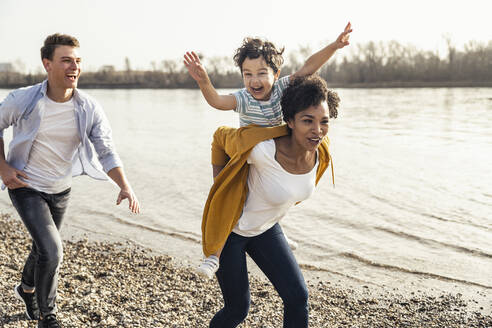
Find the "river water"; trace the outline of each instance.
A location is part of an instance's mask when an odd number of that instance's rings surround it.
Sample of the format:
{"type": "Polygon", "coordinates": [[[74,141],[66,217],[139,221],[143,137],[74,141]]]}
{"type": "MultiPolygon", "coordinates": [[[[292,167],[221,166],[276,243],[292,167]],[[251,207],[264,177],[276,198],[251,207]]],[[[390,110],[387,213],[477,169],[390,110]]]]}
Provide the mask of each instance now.
{"type": "MultiPolygon", "coordinates": [[[[335,188],[327,175],[321,181],[313,197],[292,209],[281,223],[287,235],[300,244],[295,253],[306,274],[361,285],[383,286],[409,290],[438,290],[477,293],[489,303],[492,289],[492,88],[417,88],[412,89],[337,89],[342,100],[339,118],[330,122],[330,139],[335,171],[335,188]]],[[[65,225],[66,231],[79,231],[99,235],[102,240],[126,239],[178,257],[194,265],[201,259],[200,230],[202,209],[212,180],[210,162],[210,145],[212,133],[220,125],[238,126],[238,114],[214,110],[207,105],[198,90],[86,90],[102,104],[111,123],[116,146],[125,164],[125,170],[141,203],[142,214],[133,216],[124,206],[114,206],[117,190],[112,184],[83,177],[74,179],[72,200],[65,225]]],[[[5,191],[0,196],[0,211],[14,213],[5,191]]],[[[6,97],[8,89],[0,91],[0,99],[6,97]]]]}

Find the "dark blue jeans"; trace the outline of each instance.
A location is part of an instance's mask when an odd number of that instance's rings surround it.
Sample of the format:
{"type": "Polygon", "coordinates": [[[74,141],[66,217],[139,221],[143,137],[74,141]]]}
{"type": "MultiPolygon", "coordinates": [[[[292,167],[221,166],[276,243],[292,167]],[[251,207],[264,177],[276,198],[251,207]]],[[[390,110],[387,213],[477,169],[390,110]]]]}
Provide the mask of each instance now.
{"type": "Polygon", "coordinates": [[[247,252],[271,282],[282,299],[284,306],[283,328],[289,328],[293,327],[298,328],[308,327],[308,291],[303,276],[292,252],[278,223],[264,233],[254,237],[244,237],[234,233],[229,236],[220,257],[220,267],[216,274],[224,298],[224,306],[213,318],[210,323],[210,328],[230,328],[238,326],[246,317],[250,306],[250,293],[246,260],[247,252]]]}
{"type": "Polygon", "coordinates": [[[58,194],[49,194],[28,188],[18,188],[20,189],[9,190],[9,195],[13,204],[30,234],[33,240],[31,251],[25,264],[22,275],[22,287],[26,289],[31,289],[35,288],[40,311],[43,317],[56,312],[56,298],[58,282],[58,270],[63,257],[63,252],[62,241],[59,232],[68,203],[70,192],[70,188],[58,194]]]}

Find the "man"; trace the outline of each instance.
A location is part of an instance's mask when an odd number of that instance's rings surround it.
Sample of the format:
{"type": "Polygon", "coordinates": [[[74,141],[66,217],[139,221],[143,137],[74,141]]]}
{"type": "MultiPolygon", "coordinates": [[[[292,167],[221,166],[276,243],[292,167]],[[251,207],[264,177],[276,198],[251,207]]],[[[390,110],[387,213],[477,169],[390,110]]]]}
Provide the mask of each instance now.
{"type": "Polygon", "coordinates": [[[63,255],[63,250],[59,231],[68,202],[72,176],[86,174],[96,179],[107,179],[107,175],[121,188],[117,200],[117,204],[128,198],[130,210],[134,213],[139,213],[139,203],[124,174],[121,161],[114,148],[110,127],[100,105],[86,94],[76,88],[81,71],[81,58],[78,51],[79,41],[70,35],[53,34],[47,37],[41,50],[41,57],[48,78],[40,84],[12,91],[0,105],[0,176],[3,182],[2,190],[7,187],[13,205],[18,212],[33,240],[32,248],[23,269],[21,284],[15,287],[15,296],[25,302],[27,318],[38,321],[38,327],[54,328],[61,327],[56,318],[56,299],[58,280],[58,271],[63,255]],[[13,125],[13,138],[9,148],[7,159],[5,159],[3,131],[13,125]],[[97,165],[91,143],[104,172],[97,165]]]}

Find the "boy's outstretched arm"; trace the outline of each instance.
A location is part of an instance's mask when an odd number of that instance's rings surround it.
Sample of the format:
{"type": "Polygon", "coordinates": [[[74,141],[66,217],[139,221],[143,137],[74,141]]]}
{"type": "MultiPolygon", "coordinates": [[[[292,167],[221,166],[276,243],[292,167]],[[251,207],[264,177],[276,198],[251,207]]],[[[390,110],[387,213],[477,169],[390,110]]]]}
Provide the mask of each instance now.
{"type": "Polygon", "coordinates": [[[195,52],[187,52],[184,56],[184,64],[188,70],[191,77],[197,82],[200,89],[208,104],[217,109],[222,110],[231,110],[236,108],[236,99],[234,95],[219,95],[214,87],[211,82],[209,77],[198,56],[195,52]]]}
{"type": "Polygon", "coordinates": [[[295,73],[294,72],[294,77],[304,76],[313,74],[319,70],[332,56],[337,50],[349,45],[349,37],[352,30],[350,21],[346,26],[344,30],[338,37],[335,41],[322,49],[309,57],[306,61],[304,65],[295,73]]]}

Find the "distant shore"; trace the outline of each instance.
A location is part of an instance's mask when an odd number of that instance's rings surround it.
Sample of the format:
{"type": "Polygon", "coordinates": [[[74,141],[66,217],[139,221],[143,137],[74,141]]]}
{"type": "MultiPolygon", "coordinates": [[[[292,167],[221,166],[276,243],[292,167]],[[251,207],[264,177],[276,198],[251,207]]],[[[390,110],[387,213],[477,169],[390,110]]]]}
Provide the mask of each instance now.
{"type": "MultiPolygon", "coordinates": [[[[444,82],[432,82],[410,81],[393,81],[391,82],[379,82],[357,83],[328,83],[329,88],[358,88],[362,89],[379,88],[492,88],[492,82],[476,82],[464,81],[460,82],[456,81],[444,82]]],[[[164,87],[159,85],[153,85],[149,83],[142,83],[138,84],[134,83],[84,83],[82,79],[79,83],[79,88],[84,89],[172,89],[199,89],[195,86],[184,87],[182,86],[168,86],[164,87]]],[[[0,89],[14,89],[27,86],[30,84],[16,83],[10,84],[0,84],[0,89]]],[[[220,88],[241,88],[244,86],[238,85],[231,85],[233,86],[217,87],[220,88]]]]}
{"type": "MultiPolygon", "coordinates": [[[[191,78],[187,72],[181,71],[172,73],[159,71],[116,71],[112,72],[101,71],[97,72],[84,72],[81,76],[77,86],[82,89],[198,89],[197,83],[191,78]]],[[[448,76],[444,77],[420,76],[411,76],[386,78],[369,75],[363,78],[338,79],[330,73],[326,72],[320,75],[325,78],[330,88],[476,88],[481,87],[492,88],[492,80],[480,78],[467,77],[455,78],[448,76]]],[[[14,89],[31,85],[38,83],[46,79],[46,75],[41,73],[35,74],[24,74],[16,72],[0,72],[0,89],[14,89]]],[[[214,83],[216,89],[236,89],[244,87],[240,72],[230,72],[222,74],[211,74],[210,78],[214,83]]],[[[282,76],[290,74],[288,70],[283,72],[282,76]]]]}
{"type": "MultiPolygon", "coordinates": [[[[222,299],[216,280],[206,281],[198,276],[189,268],[179,265],[175,259],[165,255],[155,255],[151,250],[138,247],[130,243],[88,242],[82,238],[78,241],[70,240],[64,242],[64,262],[60,271],[59,300],[59,319],[65,327],[206,327],[214,313],[221,308],[222,299]]],[[[316,282],[308,281],[310,296],[310,327],[477,327],[492,327],[492,317],[472,310],[467,302],[458,295],[443,294],[439,296],[431,296],[423,292],[416,292],[411,298],[389,293],[374,297],[370,290],[358,291],[321,281],[316,282]]],[[[29,247],[28,235],[21,222],[5,214],[0,214],[0,239],[0,289],[3,297],[0,301],[0,326],[7,328],[20,327],[31,327],[24,317],[23,305],[13,297],[12,288],[20,280],[20,272],[29,247]]],[[[282,303],[271,284],[254,276],[250,276],[252,300],[249,314],[242,327],[280,327],[282,320],[282,303]]]]}
{"type": "MultiPolygon", "coordinates": [[[[389,42],[369,42],[352,47],[349,53],[345,51],[338,55],[338,60],[331,59],[318,70],[319,75],[324,78],[332,88],[438,88],[461,87],[492,87],[492,72],[489,68],[492,57],[492,41],[484,42],[470,41],[461,51],[447,39],[448,45],[447,54],[414,48],[414,46],[401,44],[393,40],[389,42]]],[[[197,88],[196,82],[191,78],[181,59],[169,59],[151,62],[151,69],[137,68],[131,65],[130,58],[126,57],[124,69],[109,65],[102,65],[98,70],[84,71],[79,82],[80,88],[131,89],[186,89],[197,88]]],[[[233,65],[233,59],[227,56],[214,56],[210,57],[199,54],[215,87],[219,89],[232,88],[239,88],[243,86],[242,77],[239,69],[233,65]]],[[[10,63],[0,74],[0,88],[11,89],[40,82],[44,77],[43,71],[39,69],[34,73],[24,74],[25,70],[22,66],[10,63]]],[[[288,50],[290,54],[284,53],[286,61],[282,66],[281,73],[287,75],[297,72],[302,66],[308,55],[306,46],[288,50]]]]}

